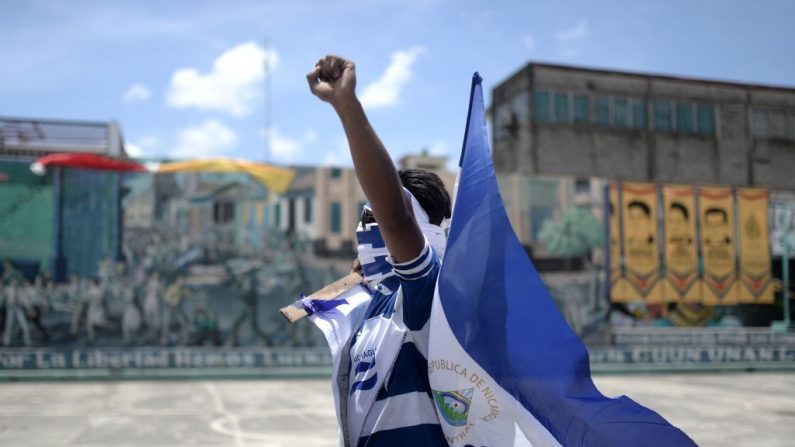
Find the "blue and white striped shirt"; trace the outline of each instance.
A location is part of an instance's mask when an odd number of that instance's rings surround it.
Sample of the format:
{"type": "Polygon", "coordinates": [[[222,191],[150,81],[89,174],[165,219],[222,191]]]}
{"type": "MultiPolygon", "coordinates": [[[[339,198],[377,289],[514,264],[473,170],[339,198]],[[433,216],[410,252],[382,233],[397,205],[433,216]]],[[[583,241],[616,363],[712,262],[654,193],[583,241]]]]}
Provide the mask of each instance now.
{"type": "Polygon", "coordinates": [[[447,446],[434,405],[427,373],[428,325],[436,280],[440,269],[440,261],[433,249],[427,243],[421,253],[415,260],[400,264],[392,264],[395,276],[385,279],[375,292],[363,319],[354,332],[350,344],[350,388],[347,404],[348,421],[363,420],[361,427],[347,426],[349,443],[354,444],[353,438],[358,435],[357,447],[376,446],[380,447],[401,446],[447,446]],[[379,373],[386,373],[386,377],[378,377],[379,373]]]}

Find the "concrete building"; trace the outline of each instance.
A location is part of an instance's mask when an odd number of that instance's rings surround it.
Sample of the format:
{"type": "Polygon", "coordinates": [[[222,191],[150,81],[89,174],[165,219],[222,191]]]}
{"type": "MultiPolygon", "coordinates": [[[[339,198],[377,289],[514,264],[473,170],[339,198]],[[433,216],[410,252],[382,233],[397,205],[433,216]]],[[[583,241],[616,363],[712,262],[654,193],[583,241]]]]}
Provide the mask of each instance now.
{"type": "Polygon", "coordinates": [[[493,142],[495,166],[500,173],[553,174],[641,181],[759,186],[782,189],[795,189],[795,177],[791,175],[795,160],[795,89],[757,85],[602,70],[536,63],[530,63],[493,89],[492,111],[494,120],[493,142]]]}
{"type": "Polygon", "coordinates": [[[494,162],[512,222],[523,243],[534,250],[534,255],[545,255],[536,237],[544,221],[559,217],[570,206],[590,207],[601,220],[604,179],[768,187],[774,189],[795,189],[795,89],[534,63],[529,63],[493,89],[491,112],[494,162]]]}

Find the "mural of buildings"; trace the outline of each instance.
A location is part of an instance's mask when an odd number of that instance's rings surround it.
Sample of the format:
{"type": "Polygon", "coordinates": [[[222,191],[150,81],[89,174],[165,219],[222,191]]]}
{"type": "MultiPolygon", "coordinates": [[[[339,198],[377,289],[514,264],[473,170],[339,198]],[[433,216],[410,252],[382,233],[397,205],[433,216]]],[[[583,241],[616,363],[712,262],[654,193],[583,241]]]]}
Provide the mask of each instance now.
{"type": "MultiPolygon", "coordinates": [[[[266,213],[266,220],[269,225],[312,243],[314,253],[321,256],[341,257],[352,259],[355,255],[355,231],[361,215],[362,208],[367,200],[360,187],[353,168],[345,167],[319,166],[320,167],[295,167],[297,174],[286,194],[279,196],[273,195],[269,198],[266,213]]],[[[405,156],[398,161],[399,169],[422,168],[435,172],[441,177],[448,191],[452,192],[456,175],[446,169],[447,158],[420,153],[405,156]]]]}
{"type": "Polygon", "coordinates": [[[41,270],[49,270],[58,280],[74,273],[86,276],[95,276],[100,259],[108,256],[117,257],[121,255],[121,230],[120,201],[122,193],[119,174],[75,169],[53,169],[42,177],[30,173],[29,166],[36,158],[52,153],[67,152],[87,152],[125,158],[122,134],[117,123],[8,118],[0,118],[0,259],[10,260],[30,276],[41,270]]]}

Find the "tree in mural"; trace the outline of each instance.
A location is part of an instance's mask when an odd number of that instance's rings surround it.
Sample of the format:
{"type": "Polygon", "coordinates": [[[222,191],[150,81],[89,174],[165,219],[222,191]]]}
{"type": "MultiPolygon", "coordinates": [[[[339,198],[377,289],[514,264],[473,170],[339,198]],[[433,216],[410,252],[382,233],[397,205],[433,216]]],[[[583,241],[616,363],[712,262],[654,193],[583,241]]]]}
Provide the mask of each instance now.
{"type": "Polygon", "coordinates": [[[589,255],[592,249],[601,246],[604,240],[604,228],[588,210],[577,207],[572,207],[563,214],[562,218],[556,221],[549,221],[545,222],[539,234],[540,239],[550,253],[569,259],[581,258],[586,265],[590,265],[589,255]]]}
{"type": "Polygon", "coordinates": [[[593,249],[602,246],[604,239],[604,228],[589,210],[577,207],[572,207],[564,213],[559,220],[545,222],[539,234],[539,238],[549,252],[568,260],[581,259],[583,263],[591,272],[589,291],[587,299],[591,302],[590,306],[580,306],[574,297],[563,297],[562,310],[572,326],[576,331],[581,333],[594,325],[601,317],[599,310],[597,295],[598,274],[596,266],[591,262],[590,255],[593,249]]]}

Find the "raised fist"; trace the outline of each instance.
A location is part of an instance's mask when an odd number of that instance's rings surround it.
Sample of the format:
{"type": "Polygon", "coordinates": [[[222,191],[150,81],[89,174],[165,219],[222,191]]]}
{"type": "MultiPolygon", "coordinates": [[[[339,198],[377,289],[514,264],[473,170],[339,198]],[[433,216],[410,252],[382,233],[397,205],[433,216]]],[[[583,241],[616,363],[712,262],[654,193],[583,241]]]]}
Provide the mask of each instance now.
{"type": "Polygon", "coordinates": [[[355,92],[356,80],[355,65],[350,61],[338,56],[328,55],[318,61],[314,69],[307,74],[307,79],[311,92],[322,100],[330,103],[335,106],[344,101],[348,100],[355,99],[355,92]]]}

